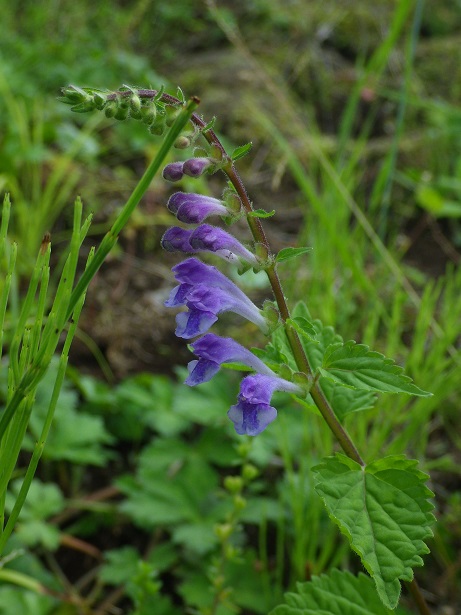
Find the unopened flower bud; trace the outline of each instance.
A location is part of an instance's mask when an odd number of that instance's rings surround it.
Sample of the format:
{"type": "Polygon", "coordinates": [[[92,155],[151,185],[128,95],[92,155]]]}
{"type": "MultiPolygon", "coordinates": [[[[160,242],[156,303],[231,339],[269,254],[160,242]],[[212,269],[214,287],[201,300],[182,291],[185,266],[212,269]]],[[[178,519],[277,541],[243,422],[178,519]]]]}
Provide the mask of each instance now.
{"type": "Polygon", "coordinates": [[[166,124],[168,127],[172,125],[178,116],[181,110],[181,109],[177,107],[167,106],[165,110],[165,116],[166,124]]]}
{"type": "Polygon", "coordinates": [[[253,465],[248,463],[243,466],[242,471],[242,477],[247,481],[252,481],[258,476],[259,472],[257,468],[253,465]]]}
{"type": "Polygon", "coordinates": [[[111,118],[114,117],[117,111],[117,102],[114,100],[110,100],[107,104],[104,109],[104,112],[107,118],[111,118]]]}
{"type": "Polygon", "coordinates": [[[149,104],[145,106],[141,106],[140,113],[142,122],[146,125],[151,126],[155,120],[157,115],[157,110],[155,104],[149,101],[149,104]]]}
{"type": "Polygon", "coordinates": [[[243,479],[239,476],[226,476],[224,480],[224,488],[231,493],[237,494],[242,490],[243,486],[243,479]]]}
{"type": "Polygon", "coordinates": [[[178,149],[185,149],[191,146],[191,138],[185,135],[180,135],[176,140],[174,144],[174,147],[178,149]]]}
{"type": "Polygon", "coordinates": [[[210,158],[206,157],[198,157],[192,158],[184,162],[183,167],[183,172],[187,175],[191,177],[198,177],[204,173],[208,169],[212,166],[213,162],[210,158]]]}
{"type": "Polygon", "coordinates": [[[223,541],[227,540],[232,533],[233,531],[233,526],[229,523],[223,523],[215,525],[214,530],[216,535],[219,539],[223,541]]]}
{"type": "Polygon", "coordinates": [[[94,92],[93,97],[93,101],[95,106],[98,110],[102,110],[106,104],[106,97],[102,94],[98,92],[94,92]]]}
{"type": "Polygon", "coordinates": [[[130,99],[130,115],[135,119],[141,119],[142,116],[141,111],[141,101],[140,97],[136,94],[133,94],[130,99]]]}
{"type": "Polygon", "coordinates": [[[128,117],[128,113],[129,109],[128,105],[123,104],[120,100],[114,115],[114,118],[118,120],[124,120],[128,117]]]}
{"type": "Polygon", "coordinates": [[[168,181],[175,182],[181,180],[184,174],[183,169],[183,162],[175,162],[166,165],[164,169],[162,174],[164,179],[168,181]]]}
{"type": "Polygon", "coordinates": [[[158,136],[162,135],[165,129],[165,118],[163,114],[157,114],[157,115],[153,123],[149,126],[149,130],[151,134],[158,136]]]}
{"type": "Polygon", "coordinates": [[[245,508],[247,504],[247,503],[246,499],[239,494],[236,494],[233,500],[234,506],[237,510],[241,510],[245,508]]]}

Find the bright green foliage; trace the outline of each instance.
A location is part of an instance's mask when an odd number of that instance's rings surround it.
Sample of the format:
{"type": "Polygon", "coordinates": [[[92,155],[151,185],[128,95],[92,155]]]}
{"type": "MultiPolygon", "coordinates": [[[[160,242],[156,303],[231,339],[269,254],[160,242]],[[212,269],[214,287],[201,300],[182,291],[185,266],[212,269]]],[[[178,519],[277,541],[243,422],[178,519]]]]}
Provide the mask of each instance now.
{"type": "MultiPolygon", "coordinates": [[[[101,417],[88,414],[77,410],[78,397],[76,391],[70,388],[69,382],[65,381],[58,397],[53,425],[51,429],[43,456],[45,459],[66,460],[76,464],[104,465],[110,456],[104,446],[111,443],[113,439],[104,427],[101,417]],[[78,424],[78,429],[74,428],[78,424]]],[[[39,436],[48,409],[53,382],[56,378],[58,364],[55,360],[49,370],[37,388],[35,409],[30,419],[29,427],[32,437],[26,435],[23,447],[27,450],[32,450],[39,436]]]]}
{"type": "MultiPolygon", "coordinates": [[[[377,594],[372,580],[361,572],[356,578],[350,573],[333,569],[329,575],[314,576],[310,582],[297,584],[297,593],[287,593],[285,597],[286,603],[275,608],[269,615],[390,615],[391,611],[383,605],[377,594]]],[[[395,613],[403,613],[399,608],[395,613]]]]}
{"type": "Polygon", "coordinates": [[[234,162],[246,155],[250,151],[252,147],[252,143],[250,142],[233,150],[231,157],[232,161],[234,162]]]}
{"type": "Polygon", "coordinates": [[[351,340],[343,344],[339,343],[332,343],[325,351],[322,366],[318,369],[323,376],[345,386],[357,389],[394,393],[404,392],[412,395],[423,396],[428,396],[432,394],[422,390],[413,384],[411,378],[403,374],[403,368],[395,364],[394,361],[377,352],[369,350],[367,346],[351,340]]]}
{"type": "MultiPolygon", "coordinates": [[[[56,526],[46,523],[46,519],[62,511],[65,505],[65,500],[59,487],[53,483],[45,484],[35,478],[31,484],[28,495],[22,510],[16,532],[17,536],[24,545],[31,546],[41,545],[49,550],[54,550],[58,547],[60,531],[56,526]]],[[[6,502],[6,510],[10,513],[18,496],[23,481],[17,480],[12,485],[11,490],[7,493],[6,502]]]]}
{"type": "Polygon", "coordinates": [[[276,262],[280,262],[292,259],[312,251],[312,248],[308,247],[301,247],[299,248],[289,247],[283,249],[279,251],[276,257],[276,262]]]}
{"type": "Polygon", "coordinates": [[[400,580],[412,581],[414,567],[423,565],[422,555],[429,552],[424,540],[432,535],[430,526],[434,519],[431,511],[434,506],[427,500],[434,495],[426,486],[427,475],[417,469],[417,461],[407,459],[402,455],[387,457],[363,467],[341,454],[329,457],[313,469],[316,474],[316,490],[322,498],[330,516],[348,538],[352,548],[361,557],[363,565],[374,579],[379,596],[387,608],[396,608],[400,594],[400,580]]]}
{"type": "MultiPolygon", "coordinates": [[[[300,335],[301,342],[307,356],[313,372],[319,369],[323,363],[327,349],[333,345],[342,344],[342,337],[336,333],[332,327],[323,325],[320,320],[312,320],[309,312],[304,302],[299,302],[292,311],[293,316],[290,323],[300,335]]],[[[337,417],[342,421],[347,414],[367,410],[373,407],[376,399],[373,392],[351,388],[346,388],[343,384],[326,377],[322,375],[319,380],[320,385],[326,397],[330,403],[337,417]]],[[[296,366],[291,356],[291,352],[283,329],[277,329],[272,337],[272,342],[269,346],[267,354],[263,356],[275,367],[278,361],[286,363],[296,371],[296,366]]],[[[316,413],[317,411],[313,401],[309,395],[305,401],[300,402],[316,413]]]]}

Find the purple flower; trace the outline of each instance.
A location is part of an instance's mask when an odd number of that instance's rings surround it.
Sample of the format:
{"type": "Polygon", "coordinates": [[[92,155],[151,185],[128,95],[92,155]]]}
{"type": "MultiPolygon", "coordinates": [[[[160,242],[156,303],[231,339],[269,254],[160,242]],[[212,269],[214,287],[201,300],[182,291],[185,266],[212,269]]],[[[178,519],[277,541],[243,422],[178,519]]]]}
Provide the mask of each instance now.
{"type": "Polygon", "coordinates": [[[238,397],[238,403],[230,408],[228,412],[228,416],[234,424],[237,434],[255,436],[262,432],[277,417],[277,411],[274,407],[270,406],[270,401],[274,391],[278,390],[299,394],[303,392],[300,387],[279,377],[260,374],[255,374],[246,377],[242,380],[238,397]]]}
{"type": "Polygon", "coordinates": [[[194,253],[198,251],[191,246],[190,241],[190,237],[194,230],[189,230],[178,227],[170,227],[164,234],[161,240],[161,245],[164,250],[171,252],[176,252],[178,251],[188,253],[194,253]]]}
{"type": "Polygon", "coordinates": [[[219,200],[214,198],[192,193],[176,192],[170,198],[167,204],[168,209],[182,222],[192,224],[197,224],[202,222],[211,215],[216,215],[225,216],[230,214],[224,204],[219,200]]]}
{"type": "Polygon", "coordinates": [[[204,173],[209,167],[213,165],[212,159],[205,157],[195,157],[197,158],[192,158],[184,162],[183,167],[183,173],[191,177],[198,177],[204,173]]]}
{"type": "Polygon", "coordinates": [[[259,373],[275,376],[274,372],[268,367],[256,356],[244,347],[231,338],[223,338],[211,333],[208,333],[191,344],[195,355],[200,359],[189,362],[188,367],[189,375],[185,382],[190,386],[194,386],[209,381],[219,370],[222,363],[233,362],[243,363],[259,373]]]}
{"type": "Polygon", "coordinates": [[[207,224],[203,224],[194,230],[190,238],[190,243],[193,248],[197,250],[207,250],[215,252],[221,256],[227,257],[225,253],[230,253],[239,256],[244,260],[254,266],[258,266],[258,262],[254,254],[247,249],[232,235],[222,229],[207,224]]]}
{"type": "Polygon", "coordinates": [[[207,224],[202,224],[194,230],[186,230],[179,227],[172,227],[166,231],[161,240],[161,244],[164,249],[171,252],[179,251],[187,253],[194,253],[202,251],[210,251],[215,253],[222,258],[229,261],[237,261],[237,255],[253,266],[257,266],[258,262],[254,254],[248,250],[232,235],[221,229],[207,224]]]}
{"type": "Polygon", "coordinates": [[[225,311],[232,311],[246,318],[267,332],[268,327],[261,310],[230,280],[216,268],[205,264],[195,258],[190,258],[173,267],[176,279],[180,284],[171,293],[164,305],[171,307],[186,305],[189,311],[178,314],[176,318],[177,326],[176,333],[177,337],[191,338],[206,332],[217,319],[218,314],[225,311]]]}
{"type": "Polygon", "coordinates": [[[178,181],[182,179],[184,173],[183,168],[183,162],[175,162],[166,165],[164,169],[162,174],[164,179],[168,181],[174,182],[178,181]]]}

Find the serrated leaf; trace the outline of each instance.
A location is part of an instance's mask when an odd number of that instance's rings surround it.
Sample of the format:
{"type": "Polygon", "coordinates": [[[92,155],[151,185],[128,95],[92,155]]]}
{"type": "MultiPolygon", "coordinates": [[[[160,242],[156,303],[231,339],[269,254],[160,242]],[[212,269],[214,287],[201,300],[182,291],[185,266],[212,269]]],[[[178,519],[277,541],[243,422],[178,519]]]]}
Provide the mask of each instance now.
{"type": "Polygon", "coordinates": [[[276,261],[277,263],[292,259],[312,251],[312,247],[301,247],[299,248],[289,247],[283,249],[279,251],[276,257],[276,261]]]}
{"type": "Polygon", "coordinates": [[[368,346],[350,341],[343,344],[332,344],[325,352],[322,365],[319,369],[322,376],[344,386],[356,389],[393,393],[403,392],[418,396],[430,396],[431,394],[412,384],[412,379],[404,374],[403,368],[395,364],[394,361],[375,351],[369,350],[368,346]]]}
{"type": "Polygon", "coordinates": [[[248,217],[263,218],[267,218],[272,217],[275,213],[275,209],[270,212],[268,212],[262,209],[256,209],[258,210],[253,210],[247,214],[248,217]]]}
{"type": "Polygon", "coordinates": [[[430,527],[433,521],[432,503],[427,500],[434,495],[426,486],[427,475],[417,469],[417,461],[407,459],[402,455],[390,456],[363,467],[340,453],[330,457],[314,468],[317,492],[323,500],[329,515],[349,540],[351,547],[360,557],[364,566],[373,578],[379,595],[385,606],[392,609],[396,607],[400,594],[400,580],[411,581],[413,577],[413,567],[423,565],[421,555],[430,552],[424,541],[432,535],[430,527]]]}
{"type": "Polygon", "coordinates": [[[308,340],[317,343],[319,342],[316,340],[317,332],[312,322],[303,317],[296,317],[294,318],[287,319],[287,324],[291,325],[297,332],[300,336],[304,337],[308,340]]]}
{"type": "Polygon", "coordinates": [[[232,155],[231,153],[231,158],[234,162],[246,155],[250,150],[252,146],[252,142],[250,142],[233,150],[232,155]]]}
{"type": "Polygon", "coordinates": [[[313,576],[311,581],[297,584],[297,592],[287,593],[285,597],[286,604],[277,606],[269,615],[363,615],[391,615],[391,611],[383,605],[377,593],[372,580],[363,573],[355,576],[350,573],[334,569],[327,575],[313,576]]]}

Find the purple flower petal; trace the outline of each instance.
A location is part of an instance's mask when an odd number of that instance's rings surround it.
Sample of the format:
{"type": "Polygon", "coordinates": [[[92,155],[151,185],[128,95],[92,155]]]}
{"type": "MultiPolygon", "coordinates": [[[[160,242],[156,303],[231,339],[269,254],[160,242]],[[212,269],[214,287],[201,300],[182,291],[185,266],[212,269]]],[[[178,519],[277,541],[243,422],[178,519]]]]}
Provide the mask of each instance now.
{"type": "Polygon", "coordinates": [[[177,314],[176,319],[177,327],[175,331],[176,336],[187,339],[191,338],[206,332],[218,319],[214,313],[200,310],[190,310],[190,311],[177,314]]]}
{"type": "Polygon", "coordinates": [[[195,157],[197,158],[192,158],[184,162],[183,167],[183,173],[191,177],[197,177],[203,174],[213,163],[212,159],[205,157],[195,157]]]}
{"type": "Polygon", "coordinates": [[[275,374],[256,356],[244,347],[231,338],[224,338],[210,333],[198,339],[191,345],[195,354],[200,359],[192,361],[188,364],[189,375],[185,382],[190,386],[194,386],[210,380],[219,370],[222,363],[235,362],[243,363],[258,372],[275,376],[275,374]]]}
{"type": "Polygon", "coordinates": [[[190,243],[190,237],[193,232],[192,230],[183,229],[179,227],[170,227],[164,234],[161,240],[161,247],[167,251],[172,252],[179,251],[189,253],[194,253],[199,250],[193,248],[190,243]]]}
{"type": "Polygon", "coordinates": [[[164,169],[162,174],[164,179],[168,181],[174,182],[178,181],[182,178],[184,173],[183,170],[183,162],[175,162],[166,165],[164,169]]]}
{"type": "Polygon", "coordinates": [[[279,390],[288,392],[301,394],[303,391],[300,387],[279,377],[257,374],[248,376],[242,380],[237,404],[231,407],[228,412],[228,416],[234,424],[236,432],[240,435],[244,434],[254,436],[262,432],[277,416],[277,410],[269,404],[275,390],[279,390]]]}
{"type": "Polygon", "coordinates": [[[216,215],[225,216],[230,214],[222,202],[214,198],[192,193],[177,192],[171,196],[167,204],[168,209],[181,221],[185,223],[196,224],[200,223],[208,217],[212,215],[216,215]]]}
{"type": "Polygon", "coordinates": [[[262,312],[237,286],[216,268],[205,264],[195,258],[189,258],[172,268],[176,278],[181,284],[171,292],[169,299],[164,304],[169,307],[174,307],[182,304],[187,306],[194,317],[186,321],[186,316],[182,315],[177,316],[178,327],[175,333],[181,337],[190,338],[205,332],[207,322],[211,326],[219,313],[226,311],[232,311],[248,319],[266,332],[268,327],[262,312]],[[203,312],[209,315],[200,319],[198,312],[203,312]]]}
{"type": "Polygon", "coordinates": [[[197,250],[206,250],[214,252],[225,258],[229,258],[225,254],[234,254],[240,257],[252,265],[257,266],[258,262],[254,254],[244,247],[234,236],[220,228],[212,226],[208,224],[202,224],[193,231],[189,239],[191,247],[197,250]]]}

